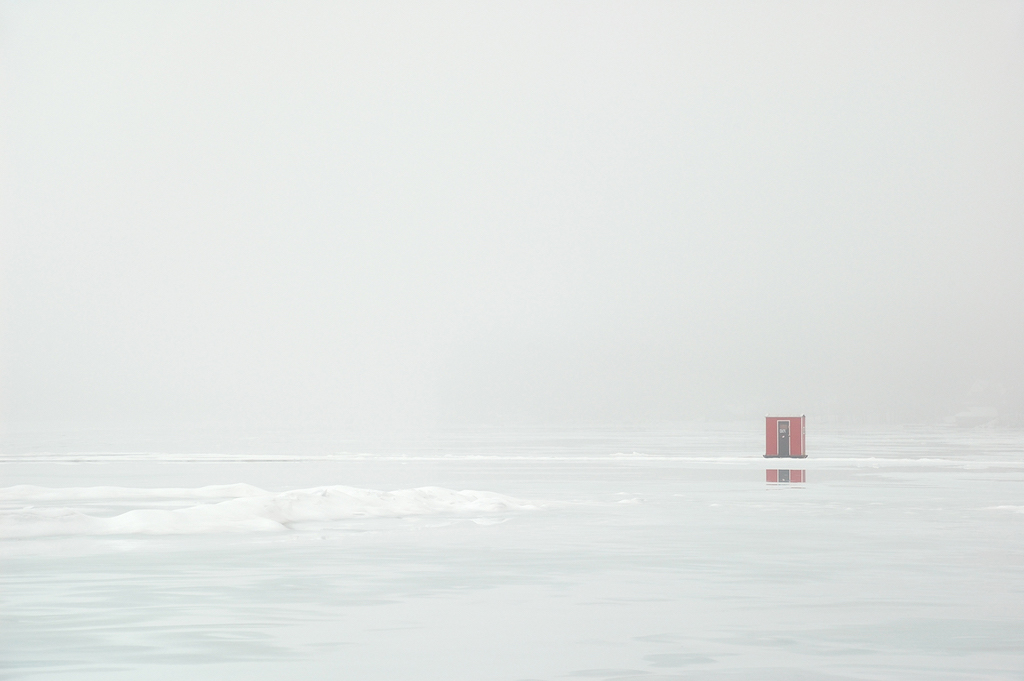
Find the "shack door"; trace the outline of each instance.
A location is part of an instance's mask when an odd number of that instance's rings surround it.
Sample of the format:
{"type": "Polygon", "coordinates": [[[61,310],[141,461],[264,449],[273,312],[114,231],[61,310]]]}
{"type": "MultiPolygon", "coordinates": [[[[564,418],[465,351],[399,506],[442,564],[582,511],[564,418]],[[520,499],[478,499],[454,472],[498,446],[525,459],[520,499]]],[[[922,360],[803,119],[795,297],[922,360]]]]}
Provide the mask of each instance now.
{"type": "Polygon", "coordinates": [[[790,457],[790,421],[786,420],[781,420],[777,422],[778,424],[778,456],[783,457],[790,457]]]}

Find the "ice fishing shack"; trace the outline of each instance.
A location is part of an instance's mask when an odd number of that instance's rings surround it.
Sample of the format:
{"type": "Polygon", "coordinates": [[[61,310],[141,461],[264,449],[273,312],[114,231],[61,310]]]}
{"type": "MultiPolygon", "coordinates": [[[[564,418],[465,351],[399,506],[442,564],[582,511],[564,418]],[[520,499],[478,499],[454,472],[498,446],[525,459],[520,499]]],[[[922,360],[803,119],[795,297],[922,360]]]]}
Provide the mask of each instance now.
{"type": "Polygon", "coordinates": [[[805,439],[805,414],[797,417],[783,416],[766,416],[766,449],[765,458],[806,458],[805,439]]]}

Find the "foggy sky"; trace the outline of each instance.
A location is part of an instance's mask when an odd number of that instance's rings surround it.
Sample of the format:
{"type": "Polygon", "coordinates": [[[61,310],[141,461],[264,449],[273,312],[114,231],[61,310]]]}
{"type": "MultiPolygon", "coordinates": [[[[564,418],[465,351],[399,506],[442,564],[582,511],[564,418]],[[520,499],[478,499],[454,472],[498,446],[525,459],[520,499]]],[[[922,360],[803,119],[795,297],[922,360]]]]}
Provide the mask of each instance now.
{"type": "Polygon", "coordinates": [[[0,3],[0,143],[2,147],[2,341],[0,375],[5,423],[77,421],[318,420],[341,423],[628,422],[754,416],[789,410],[815,415],[934,419],[965,409],[981,384],[1005,415],[1024,414],[1024,8],[1021,2],[788,3],[668,2],[354,3],[268,2],[6,2],[0,3]]]}

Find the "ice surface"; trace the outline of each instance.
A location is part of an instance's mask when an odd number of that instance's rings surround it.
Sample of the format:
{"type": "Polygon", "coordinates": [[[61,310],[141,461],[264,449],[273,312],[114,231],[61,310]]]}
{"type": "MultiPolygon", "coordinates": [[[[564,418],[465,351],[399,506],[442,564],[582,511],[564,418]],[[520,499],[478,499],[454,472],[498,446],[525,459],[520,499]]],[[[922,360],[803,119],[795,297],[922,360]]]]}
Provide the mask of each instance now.
{"type": "Polygon", "coordinates": [[[37,515],[12,524],[36,529],[0,539],[0,674],[3,678],[106,679],[252,678],[463,679],[1020,679],[1024,672],[1024,438],[1020,431],[917,428],[811,430],[808,459],[786,464],[761,459],[761,424],[644,430],[478,431],[376,442],[345,442],[304,434],[302,452],[282,434],[206,455],[215,439],[169,440],[161,458],[158,434],[146,442],[88,435],[33,449],[30,436],[8,441],[0,459],[2,517],[31,511],[37,515]],[[807,483],[765,483],[766,468],[807,469],[807,483]],[[53,516],[70,510],[74,533],[52,535],[53,516]]]}

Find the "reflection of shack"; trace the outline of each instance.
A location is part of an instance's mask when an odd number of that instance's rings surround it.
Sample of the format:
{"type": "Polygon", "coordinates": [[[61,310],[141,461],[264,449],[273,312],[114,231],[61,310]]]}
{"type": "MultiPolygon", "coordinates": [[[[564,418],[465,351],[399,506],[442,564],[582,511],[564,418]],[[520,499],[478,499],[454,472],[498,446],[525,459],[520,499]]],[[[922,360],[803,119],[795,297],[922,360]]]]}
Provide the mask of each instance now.
{"type": "Polygon", "coordinates": [[[770,469],[766,471],[766,482],[771,483],[806,483],[806,470],[774,470],[770,469]]]}
{"type": "Polygon", "coordinates": [[[805,416],[802,415],[798,417],[766,416],[766,449],[765,458],[806,458],[805,447],[805,416]]]}

